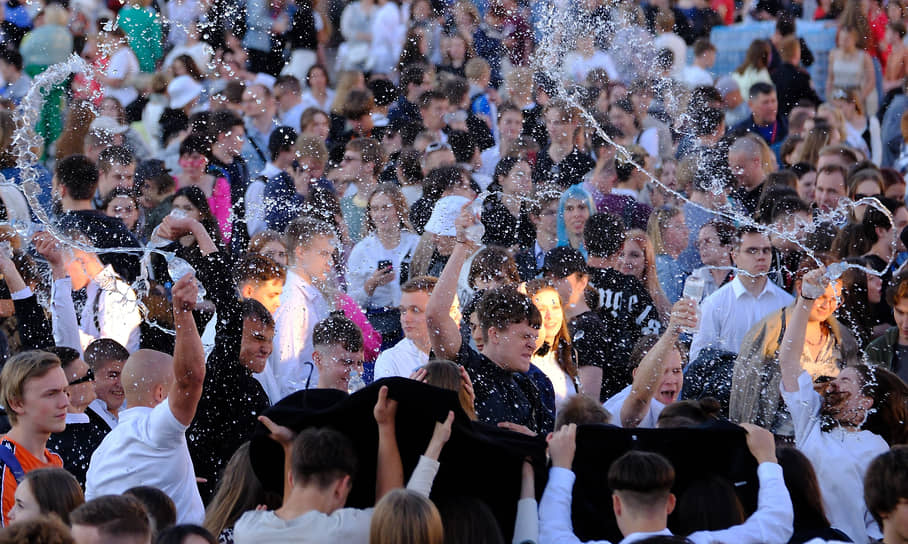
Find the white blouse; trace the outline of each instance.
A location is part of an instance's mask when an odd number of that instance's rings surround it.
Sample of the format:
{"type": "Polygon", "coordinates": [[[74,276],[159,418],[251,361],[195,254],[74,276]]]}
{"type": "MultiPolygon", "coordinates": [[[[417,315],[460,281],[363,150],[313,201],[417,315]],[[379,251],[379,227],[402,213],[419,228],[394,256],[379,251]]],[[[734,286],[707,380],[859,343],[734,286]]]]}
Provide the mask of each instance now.
{"type": "Polygon", "coordinates": [[[348,293],[363,309],[399,306],[401,297],[400,282],[401,263],[410,261],[420,238],[417,234],[402,230],[400,241],[397,247],[390,249],[385,248],[373,233],[363,239],[354,246],[347,263],[347,273],[348,293]],[[365,281],[375,272],[381,260],[388,260],[392,262],[394,278],[389,283],[376,287],[371,297],[366,294],[365,287],[365,281]]]}

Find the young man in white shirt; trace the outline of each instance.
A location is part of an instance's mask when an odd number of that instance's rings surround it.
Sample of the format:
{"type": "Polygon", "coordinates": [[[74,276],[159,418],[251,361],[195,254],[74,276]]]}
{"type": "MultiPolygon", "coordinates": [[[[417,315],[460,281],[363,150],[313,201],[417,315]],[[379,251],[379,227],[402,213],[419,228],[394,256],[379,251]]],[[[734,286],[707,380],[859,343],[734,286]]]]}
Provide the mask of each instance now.
{"type": "Polygon", "coordinates": [[[374,380],[393,376],[408,377],[419,368],[428,363],[431,346],[428,327],[426,321],[426,307],[437,280],[431,277],[425,276],[410,279],[401,287],[400,318],[402,328],[405,337],[394,346],[380,353],[375,363],[374,380]]]}
{"type": "Polygon", "coordinates": [[[354,322],[342,315],[333,314],[314,326],[313,335],[313,342],[314,350],[312,355],[314,366],[318,373],[318,389],[336,389],[345,392],[349,392],[349,382],[354,371],[361,376],[363,372],[363,363],[364,357],[363,350],[364,342],[362,333],[354,322]]]}
{"type": "MultiPolygon", "coordinates": [[[[667,459],[656,453],[633,450],[616,459],[608,469],[608,486],[612,491],[612,504],[618,527],[625,537],[620,544],[626,544],[653,536],[673,534],[667,529],[667,517],[675,509],[676,499],[670,491],[675,479],[675,470],[667,459]]],[[[723,530],[694,532],[686,538],[695,544],[726,542],[740,544],[785,544],[791,536],[794,516],[791,500],[785,485],[781,466],[776,462],[775,443],[771,433],[754,425],[743,425],[748,432],[747,441],[748,447],[758,463],[759,490],[757,511],[743,523],[723,530]]],[[[552,462],[548,481],[539,507],[539,544],[578,544],[582,542],[574,535],[571,520],[572,489],[576,475],[571,470],[576,448],[576,424],[570,424],[561,428],[549,440],[549,452],[552,462]]],[[[609,544],[606,540],[596,544],[609,544]]]]}
{"type": "Polygon", "coordinates": [[[313,361],[312,333],[316,323],[328,317],[331,308],[317,286],[324,285],[334,273],[335,232],[328,224],[308,217],[300,217],[291,222],[286,231],[289,266],[280,305],[275,315],[274,349],[264,371],[255,375],[262,384],[272,404],[293,392],[319,384],[317,368],[305,369],[305,364],[313,361]]]}
{"type": "Polygon", "coordinates": [[[172,288],[176,336],[173,356],[150,350],[141,350],[132,354],[125,364],[122,377],[128,409],[120,413],[118,426],[108,434],[92,456],[86,479],[86,499],[90,500],[105,494],[119,494],[131,487],[142,485],[152,486],[162,490],[174,501],[178,514],[178,523],[202,523],[205,514],[186,440],[185,432],[193,420],[202,391],[205,374],[205,358],[203,348],[192,313],[196,301],[198,288],[194,276],[184,276],[172,288]]]}
{"type": "Polygon", "coordinates": [[[801,282],[801,294],[792,309],[778,355],[781,376],[780,391],[794,423],[795,445],[811,462],[815,468],[826,514],[832,526],[842,530],[855,542],[864,542],[882,537],[863,500],[865,475],[871,460],[889,449],[886,436],[895,444],[905,440],[904,400],[908,395],[908,386],[892,373],[882,368],[850,363],[836,378],[824,384],[819,392],[801,363],[808,320],[816,299],[826,292],[825,270],[821,268],[807,273],[801,282]]]}
{"type": "Polygon", "coordinates": [[[694,57],[693,64],[684,68],[681,73],[681,80],[688,88],[693,89],[699,86],[713,86],[713,76],[707,71],[715,64],[716,58],[716,47],[706,38],[699,38],[693,43],[694,57]]]}
{"type": "Polygon", "coordinates": [[[693,337],[690,353],[690,360],[694,361],[703,348],[710,347],[737,354],[746,335],[752,326],[771,313],[791,303],[794,298],[768,279],[772,256],[772,247],[768,236],[757,227],[743,226],[738,229],[737,240],[732,256],[736,269],[736,278],[720,288],[702,302],[700,327],[693,337]]]}
{"type": "MultiPolygon", "coordinates": [[[[357,460],[350,440],[338,431],[328,428],[309,428],[296,435],[289,428],[278,425],[262,415],[260,419],[271,432],[271,437],[283,446],[285,457],[284,499],[281,508],[273,511],[257,510],[246,512],[236,523],[233,537],[235,544],[257,544],[264,541],[273,544],[319,542],[368,543],[373,509],[344,508],[357,466],[357,460]]],[[[382,387],[373,413],[378,427],[378,443],[376,491],[376,502],[390,491],[403,486],[403,469],[397,444],[395,422],[397,402],[388,398],[388,387],[382,387]]],[[[434,432],[425,453],[420,459],[406,487],[428,498],[439,465],[438,458],[450,435],[454,412],[450,412],[444,423],[436,423],[434,432]]]]}
{"type": "MultiPolygon", "coordinates": [[[[46,258],[50,265],[54,282],[52,292],[52,318],[55,343],[82,351],[93,341],[103,337],[112,338],[132,352],[139,350],[141,316],[135,291],[114,270],[112,266],[104,266],[96,254],[73,247],[69,258],[58,241],[49,233],[37,233],[33,240],[37,251],[46,258]],[[81,313],[77,318],[71,292],[86,288],[86,300],[81,313]]],[[[78,242],[90,245],[88,238],[76,231],[70,231],[68,235],[78,242]]]]}

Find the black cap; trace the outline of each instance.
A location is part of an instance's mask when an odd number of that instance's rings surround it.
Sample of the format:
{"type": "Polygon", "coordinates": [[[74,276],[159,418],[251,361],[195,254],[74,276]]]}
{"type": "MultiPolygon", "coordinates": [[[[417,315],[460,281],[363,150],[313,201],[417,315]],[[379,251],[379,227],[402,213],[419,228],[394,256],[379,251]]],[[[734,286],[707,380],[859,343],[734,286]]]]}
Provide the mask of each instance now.
{"type": "Polygon", "coordinates": [[[586,274],[588,269],[585,259],[581,252],[569,246],[561,246],[553,249],[546,254],[543,269],[543,276],[553,276],[560,279],[571,275],[577,272],[586,274]]]}
{"type": "Polygon", "coordinates": [[[170,172],[163,161],[158,159],[150,159],[141,162],[137,165],[134,176],[134,186],[141,188],[146,179],[154,179],[166,175],[170,175],[170,172]]]}

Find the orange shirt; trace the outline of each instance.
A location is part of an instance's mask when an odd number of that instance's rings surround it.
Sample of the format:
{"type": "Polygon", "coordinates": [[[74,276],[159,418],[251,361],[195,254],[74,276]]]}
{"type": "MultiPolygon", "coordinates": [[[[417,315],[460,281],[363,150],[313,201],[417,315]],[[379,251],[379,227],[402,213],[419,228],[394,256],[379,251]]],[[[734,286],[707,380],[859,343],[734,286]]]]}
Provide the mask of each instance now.
{"type": "MultiPolygon", "coordinates": [[[[44,453],[49,463],[44,463],[23,447],[6,436],[1,436],[0,441],[0,447],[6,447],[12,451],[22,468],[23,472],[27,473],[38,468],[52,467],[63,468],[62,458],[57,454],[45,448],[44,453]]],[[[18,484],[12,472],[4,463],[0,461],[0,486],[2,486],[2,499],[0,499],[0,507],[2,507],[2,517],[0,517],[0,524],[4,527],[9,526],[8,514],[15,503],[14,495],[18,484]]]]}

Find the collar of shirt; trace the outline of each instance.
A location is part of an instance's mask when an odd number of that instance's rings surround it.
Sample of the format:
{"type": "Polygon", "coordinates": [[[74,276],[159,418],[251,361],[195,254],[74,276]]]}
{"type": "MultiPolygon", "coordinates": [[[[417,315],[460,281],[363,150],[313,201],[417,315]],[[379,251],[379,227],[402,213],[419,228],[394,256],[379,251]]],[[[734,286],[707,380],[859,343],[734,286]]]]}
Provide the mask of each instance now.
{"type": "Polygon", "coordinates": [[[317,288],[291,270],[287,270],[287,280],[285,286],[285,291],[295,293],[297,293],[307,300],[314,300],[322,295],[317,288]]]}
{"type": "MultiPolygon", "coordinates": [[[[740,299],[745,294],[750,294],[740,279],[740,274],[731,281],[731,288],[733,291],[736,299],[740,299]]],[[[758,299],[762,298],[764,294],[765,294],[772,289],[772,283],[767,276],[767,278],[763,288],[759,294],[752,298],[758,299]]]]}
{"type": "MultiPolygon", "coordinates": [[[[119,412],[119,424],[123,424],[130,420],[139,418],[145,416],[153,410],[153,407],[141,406],[128,408],[119,412]]],[[[163,401],[167,403],[167,400],[163,401]]]]}
{"type": "Polygon", "coordinates": [[[623,539],[621,540],[619,544],[628,544],[642,540],[654,536],[672,536],[672,532],[667,528],[657,532],[639,532],[628,535],[623,539]]]}
{"type": "Polygon", "coordinates": [[[534,256],[537,267],[541,269],[543,267],[546,251],[539,245],[538,241],[534,241],[534,256]]]}
{"type": "Polygon", "coordinates": [[[67,413],[65,422],[67,425],[72,424],[85,424],[90,422],[87,414],[83,413],[67,413]]]}

